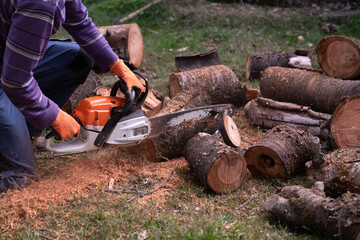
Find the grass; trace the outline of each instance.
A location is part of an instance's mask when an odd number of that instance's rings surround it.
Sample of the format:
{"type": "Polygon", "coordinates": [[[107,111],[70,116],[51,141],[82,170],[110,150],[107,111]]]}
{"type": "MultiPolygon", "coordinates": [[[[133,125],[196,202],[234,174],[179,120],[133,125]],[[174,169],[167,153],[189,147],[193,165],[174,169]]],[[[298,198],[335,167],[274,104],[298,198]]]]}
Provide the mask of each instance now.
{"type": "MultiPolygon", "coordinates": [[[[177,168],[176,172],[182,180],[182,184],[171,189],[170,193],[162,197],[163,201],[150,200],[143,204],[127,201],[131,195],[104,194],[101,190],[106,186],[92,189],[88,197],[78,197],[61,205],[54,205],[45,210],[34,219],[27,219],[8,235],[0,235],[0,238],[31,239],[47,238],[70,239],[144,239],[140,237],[151,239],[280,239],[327,239],[322,236],[305,232],[291,230],[272,219],[265,213],[262,206],[266,198],[275,192],[278,187],[291,184],[308,184],[303,176],[287,181],[264,181],[250,178],[238,192],[220,195],[210,193],[197,184],[195,178],[184,168],[177,168]]],[[[227,66],[231,68],[243,83],[256,88],[259,81],[249,82],[244,81],[244,72],[247,55],[252,52],[275,50],[291,51],[304,48],[314,52],[318,42],[326,35],[320,28],[327,23],[337,24],[338,30],[336,34],[360,38],[360,18],[356,16],[334,20],[330,17],[308,14],[311,9],[285,9],[237,4],[224,4],[201,1],[162,1],[128,22],[136,22],[140,26],[144,39],[144,57],[141,70],[153,76],[150,80],[152,87],[167,95],[168,74],[175,69],[174,57],[206,51],[217,46],[219,56],[227,66]],[[298,36],[303,36],[304,40],[300,40],[298,36]]],[[[97,25],[110,25],[115,20],[125,16],[149,1],[86,0],[85,4],[89,7],[90,15],[97,25]]],[[[147,186],[141,186],[143,176],[135,175],[126,181],[120,187],[126,188],[135,184],[140,184],[141,189],[150,190],[161,182],[147,186]]],[[[48,176],[56,165],[48,167],[46,162],[41,162],[40,168],[44,168],[44,174],[48,176]]],[[[316,56],[312,54],[312,59],[316,65],[316,56]]],[[[62,30],[57,36],[66,36],[62,30]]]]}

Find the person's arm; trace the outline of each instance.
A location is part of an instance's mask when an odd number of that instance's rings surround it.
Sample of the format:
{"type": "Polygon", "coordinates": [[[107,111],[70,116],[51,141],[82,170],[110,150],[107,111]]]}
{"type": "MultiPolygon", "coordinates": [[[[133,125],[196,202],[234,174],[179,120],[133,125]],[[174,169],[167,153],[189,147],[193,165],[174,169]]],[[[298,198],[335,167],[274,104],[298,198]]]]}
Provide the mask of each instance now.
{"type": "Polygon", "coordinates": [[[16,10],[13,14],[11,20],[11,26],[7,38],[6,46],[4,52],[1,82],[1,87],[11,101],[23,114],[28,121],[34,126],[39,129],[43,129],[50,125],[58,132],[63,139],[69,138],[79,133],[80,129],[79,125],[71,116],[59,109],[56,103],[47,98],[42,92],[33,76],[33,70],[36,66],[44,54],[51,35],[52,35],[54,28],[57,28],[56,23],[61,26],[61,14],[58,7],[54,2],[36,1],[24,1],[17,2],[16,10]],[[58,19],[54,19],[57,15],[58,19]]]}
{"type": "Polygon", "coordinates": [[[21,111],[28,121],[38,128],[42,129],[50,125],[57,117],[59,110],[58,106],[44,95],[41,91],[36,81],[33,76],[33,70],[44,53],[53,30],[54,12],[51,12],[50,8],[45,11],[43,10],[45,4],[41,1],[18,1],[17,9],[12,16],[11,21],[11,26],[8,35],[4,53],[1,82],[1,87],[15,106],[21,111]]]}
{"type": "Polygon", "coordinates": [[[74,0],[66,2],[66,20],[63,26],[64,28],[75,40],[95,61],[103,71],[110,70],[123,79],[122,84],[122,89],[125,94],[130,93],[130,91],[135,90],[137,96],[138,96],[145,91],[145,87],[141,84],[135,75],[115,53],[109,45],[107,41],[101,34],[88,15],[88,10],[81,2],[81,0],[74,0]]]}

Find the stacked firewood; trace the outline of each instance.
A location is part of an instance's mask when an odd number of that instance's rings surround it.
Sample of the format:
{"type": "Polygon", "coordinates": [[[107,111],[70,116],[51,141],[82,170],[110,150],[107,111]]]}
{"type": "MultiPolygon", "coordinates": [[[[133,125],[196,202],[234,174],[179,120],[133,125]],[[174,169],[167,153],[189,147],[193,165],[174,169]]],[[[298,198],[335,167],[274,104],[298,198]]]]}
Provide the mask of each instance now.
{"type": "MultiPolygon", "coordinates": [[[[245,157],[249,169],[253,176],[286,179],[301,174],[307,174],[308,178],[317,189],[308,189],[297,186],[286,186],[280,192],[269,197],[265,204],[265,209],[275,217],[293,227],[298,228],[304,227],[338,239],[360,239],[360,117],[360,52],[360,41],[352,38],[339,36],[332,36],[321,39],[317,47],[316,52],[319,65],[322,70],[315,70],[309,67],[305,68],[272,64],[262,70],[260,85],[261,97],[253,100],[245,105],[245,112],[251,124],[267,129],[270,129],[260,141],[246,150],[245,157]]],[[[257,59],[252,56],[251,60],[257,59]]]]}

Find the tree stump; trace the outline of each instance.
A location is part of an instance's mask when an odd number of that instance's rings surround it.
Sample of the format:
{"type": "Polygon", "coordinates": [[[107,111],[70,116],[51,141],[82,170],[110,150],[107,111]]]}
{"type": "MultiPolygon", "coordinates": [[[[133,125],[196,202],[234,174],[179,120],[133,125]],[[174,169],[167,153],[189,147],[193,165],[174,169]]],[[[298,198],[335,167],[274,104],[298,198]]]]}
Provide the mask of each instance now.
{"type": "Polygon", "coordinates": [[[312,160],[315,155],[314,151],[319,149],[319,147],[315,148],[313,140],[313,135],[303,129],[288,125],[280,125],[275,127],[260,139],[258,143],[252,146],[247,149],[244,156],[247,162],[248,168],[254,177],[264,177],[286,179],[296,175],[303,174],[305,173],[305,163],[312,160]]]}
{"type": "Polygon", "coordinates": [[[241,154],[231,148],[222,142],[221,136],[218,134],[211,135],[206,133],[199,133],[189,140],[185,147],[185,156],[190,168],[195,174],[200,183],[204,186],[206,186],[217,193],[225,193],[234,191],[240,188],[246,177],[246,162],[241,154]]]}
{"type": "Polygon", "coordinates": [[[311,110],[310,107],[297,105],[297,104],[274,101],[274,100],[266,98],[259,97],[249,102],[248,102],[244,108],[246,116],[248,117],[251,125],[259,126],[266,129],[270,129],[276,126],[287,123],[295,125],[303,128],[308,130],[312,135],[319,136],[325,139],[328,137],[329,129],[321,127],[331,118],[330,114],[321,113],[317,112],[311,110]]]}
{"type": "Polygon", "coordinates": [[[200,68],[208,66],[221,65],[223,65],[223,63],[219,58],[217,52],[217,48],[213,49],[208,52],[198,54],[183,56],[176,56],[175,58],[175,62],[177,69],[177,71],[181,72],[200,68]]]}
{"type": "Polygon", "coordinates": [[[342,79],[358,79],[360,76],[360,40],[354,38],[339,36],[330,36],[322,39],[318,44],[316,51],[319,64],[325,73],[330,76],[342,79]]]}
{"type": "Polygon", "coordinates": [[[298,69],[275,67],[271,67],[264,70],[260,83],[260,90],[263,97],[282,102],[289,102],[305,106],[308,106],[315,111],[332,114],[345,96],[352,96],[360,94],[360,81],[344,81],[340,79],[330,77],[323,74],[298,69]]]}
{"type": "Polygon", "coordinates": [[[317,164],[311,164],[307,170],[307,174],[312,182],[321,181],[324,183],[324,192],[329,196],[334,198],[339,197],[346,192],[350,192],[360,194],[360,148],[350,149],[337,150],[326,155],[323,160],[322,164],[318,167],[317,164]]]}
{"type": "Polygon", "coordinates": [[[250,53],[247,58],[245,76],[247,80],[257,79],[261,77],[261,72],[267,68],[272,66],[287,67],[300,66],[307,67],[311,67],[311,62],[308,56],[300,56],[293,53],[281,51],[268,51],[270,52],[256,53],[250,53]]]}
{"type": "Polygon", "coordinates": [[[360,96],[345,97],[344,99],[334,112],[331,122],[331,139],[334,145],[338,148],[353,148],[360,147],[360,140],[359,136],[360,128],[360,96]]]}
{"type": "Polygon", "coordinates": [[[246,86],[242,86],[239,80],[231,69],[224,65],[216,65],[212,66],[208,66],[181,72],[174,72],[169,75],[169,89],[171,98],[175,97],[180,92],[191,89],[201,90],[208,95],[212,105],[215,104],[230,103],[236,106],[243,106],[246,102],[246,98],[247,90],[246,86]]]}
{"type": "Polygon", "coordinates": [[[287,186],[282,189],[280,193],[270,196],[265,203],[265,210],[281,221],[283,223],[285,223],[293,228],[304,228],[337,239],[356,240],[360,240],[360,195],[349,193],[344,194],[341,198],[336,199],[330,198],[325,196],[325,193],[316,189],[308,189],[298,186],[287,186]]]}
{"type": "Polygon", "coordinates": [[[131,24],[127,24],[107,26],[97,27],[101,33],[105,38],[116,54],[122,59],[135,68],[138,68],[141,64],[143,57],[143,39],[141,31],[139,27],[135,22],[131,24]]]}

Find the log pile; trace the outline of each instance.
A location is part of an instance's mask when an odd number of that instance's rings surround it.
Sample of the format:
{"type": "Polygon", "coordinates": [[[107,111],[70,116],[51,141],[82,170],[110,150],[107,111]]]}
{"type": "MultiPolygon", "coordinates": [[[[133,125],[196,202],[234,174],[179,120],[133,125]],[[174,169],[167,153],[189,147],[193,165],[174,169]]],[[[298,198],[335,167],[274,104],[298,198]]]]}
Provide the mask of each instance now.
{"type": "MultiPolygon", "coordinates": [[[[142,107],[147,116],[154,119],[188,109],[199,108],[211,109],[200,117],[184,121],[173,127],[169,127],[162,133],[145,140],[135,147],[126,149],[144,155],[147,160],[155,162],[184,157],[200,185],[217,193],[225,193],[238,190],[244,184],[248,169],[253,177],[277,179],[288,179],[298,175],[307,175],[309,182],[321,187],[310,189],[297,186],[283,187],[280,192],[269,197],[265,204],[265,210],[283,222],[295,227],[305,227],[335,238],[360,240],[360,137],[360,81],[355,80],[360,77],[360,53],[358,40],[345,37],[332,36],[323,39],[317,47],[318,60],[322,71],[312,68],[306,52],[298,51],[291,53],[274,51],[258,54],[249,54],[247,61],[246,78],[250,79],[260,77],[260,90],[249,89],[241,83],[233,71],[220,60],[216,49],[204,53],[175,57],[176,70],[169,74],[169,94],[171,99],[164,105],[162,97],[154,89],[150,89],[149,95],[142,107]],[[246,149],[241,149],[242,138],[232,116],[236,110],[242,108],[251,125],[259,127],[266,132],[263,137],[246,149]],[[299,62],[306,59],[305,64],[299,62]]],[[[136,68],[140,65],[142,56],[142,39],[137,24],[99,28],[114,49],[121,49],[119,51],[131,66],[136,68]],[[136,42],[135,46],[130,46],[132,42],[136,42]]],[[[110,93],[110,88],[101,86],[92,94],[106,96],[110,93]]],[[[118,97],[123,97],[119,91],[118,97]]],[[[152,131],[157,131],[155,125],[152,131]]]]}

